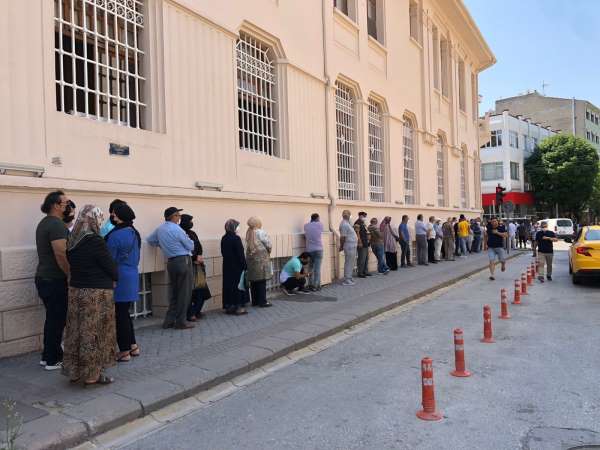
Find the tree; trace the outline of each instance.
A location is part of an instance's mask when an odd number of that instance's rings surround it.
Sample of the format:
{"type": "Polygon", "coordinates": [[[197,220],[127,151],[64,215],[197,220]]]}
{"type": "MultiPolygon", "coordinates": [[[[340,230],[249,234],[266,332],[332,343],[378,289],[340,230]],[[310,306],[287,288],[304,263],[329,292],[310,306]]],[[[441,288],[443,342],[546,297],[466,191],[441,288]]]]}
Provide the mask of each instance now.
{"type": "Polygon", "coordinates": [[[596,218],[600,217],[600,172],[596,178],[591,196],[587,203],[589,210],[590,215],[589,219],[593,222],[595,217],[596,218]]]}
{"type": "Polygon", "coordinates": [[[537,203],[543,209],[554,211],[554,205],[558,204],[563,213],[569,213],[577,218],[592,196],[599,171],[599,157],[593,146],[583,139],[572,135],[558,134],[544,140],[536,147],[532,156],[528,158],[525,164],[525,169],[529,176],[537,203]]]}

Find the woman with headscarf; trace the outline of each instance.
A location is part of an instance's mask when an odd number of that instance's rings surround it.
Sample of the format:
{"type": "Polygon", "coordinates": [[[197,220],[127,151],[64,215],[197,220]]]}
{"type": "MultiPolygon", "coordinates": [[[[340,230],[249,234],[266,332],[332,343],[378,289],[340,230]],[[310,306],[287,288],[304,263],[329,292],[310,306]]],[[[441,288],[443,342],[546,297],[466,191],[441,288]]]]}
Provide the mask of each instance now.
{"type": "Polygon", "coordinates": [[[245,292],[238,289],[242,273],[247,268],[243,245],[241,240],[237,233],[239,226],[239,222],[234,219],[229,219],[225,224],[225,233],[221,240],[221,252],[223,259],[222,281],[223,279],[222,290],[223,308],[227,314],[238,315],[248,314],[244,306],[246,302],[245,292]]]}
{"type": "Polygon", "coordinates": [[[118,362],[129,362],[132,356],[136,357],[140,355],[140,349],[136,341],[130,310],[132,303],[139,301],[139,278],[138,267],[140,259],[141,237],[133,225],[135,213],[127,203],[122,202],[114,206],[112,219],[116,225],[104,238],[110,253],[117,266],[119,279],[114,291],[116,326],[116,333],[119,350],[117,357],[118,362]]]}
{"type": "Polygon", "coordinates": [[[68,302],[68,311],[64,345],[64,370],[73,382],[82,382],[86,385],[112,383],[113,379],[104,374],[102,370],[115,364],[115,343],[116,339],[115,318],[115,309],[113,301],[113,290],[118,278],[117,268],[104,240],[99,234],[103,219],[103,213],[98,207],[86,204],[80,212],[74,228],[67,241],[67,256],[70,266],[70,278],[68,302]]]}
{"type": "Polygon", "coordinates": [[[383,234],[383,241],[386,260],[386,263],[389,269],[395,271],[398,269],[397,256],[397,251],[396,244],[399,238],[395,232],[391,225],[391,216],[385,216],[380,226],[380,230],[383,234]]]}
{"type": "Polygon", "coordinates": [[[262,223],[260,219],[256,217],[252,217],[247,220],[248,229],[246,235],[246,253],[247,271],[246,275],[251,287],[252,306],[267,307],[273,306],[267,301],[266,294],[266,283],[273,275],[271,266],[270,255],[272,247],[269,237],[266,232],[262,229],[262,223]]]}
{"type": "Polygon", "coordinates": [[[185,231],[187,235],[194,243],[194,248],[191,256],[194,274],[194,285],[192,290],[191,301],[187,313],[187,321],[194,322],[202,317],[202,309],[205,301],[211,298],[211,294],[209,289],[205,282],[206,278],[206,270],[203,258],[203,248],[196,233],[192,230],[193,226],[193,216],[186,214],[182,214],[180,222],[180,227],[185,231]]]}

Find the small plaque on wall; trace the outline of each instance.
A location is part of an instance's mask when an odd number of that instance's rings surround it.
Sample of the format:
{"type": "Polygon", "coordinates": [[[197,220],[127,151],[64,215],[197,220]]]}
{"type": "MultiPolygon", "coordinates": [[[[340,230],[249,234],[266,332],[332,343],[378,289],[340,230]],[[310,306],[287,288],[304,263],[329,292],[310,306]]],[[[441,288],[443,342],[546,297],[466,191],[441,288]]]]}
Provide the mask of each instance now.
{"type": "Polygon", "coordinates": [[[111,143],[110,142],[109,149],[109,153],[110,155],[123,156],[129,156],[130,154],[130,150],[128,146],[122,146],[117,144],[111,143]]]}

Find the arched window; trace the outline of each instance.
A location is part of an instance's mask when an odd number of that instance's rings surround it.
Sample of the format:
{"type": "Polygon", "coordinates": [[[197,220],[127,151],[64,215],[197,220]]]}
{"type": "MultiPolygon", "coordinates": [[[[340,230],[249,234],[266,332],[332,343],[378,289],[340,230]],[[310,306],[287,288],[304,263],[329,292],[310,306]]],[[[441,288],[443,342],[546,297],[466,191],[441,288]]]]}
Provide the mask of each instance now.
{"type": "Polygon", "coordinates": [[[384,202],[384,133],[382,109],[380,104],[373,99],[369,99],[368,129],[369,151],[369,179],[370,201],[384,202]]]}
{"type": "Polygon", "coordinates": [[[445,144],[444,140],[442,136],[438,136],[437,151],[437,205],[441,207],[446,207],[445,194],[445,144]]]}
{"type": "Polygon", "coordinates": [[[466,152],[467,152],[466,148],[462,148],[460,154],[460,184],[461,206],[463,208],[467,208],[467,187],[466,174],[467,168],[466,163],[467,165],[466,152]]]}
{"type": "Polygon", "coordinates": [[[350,200],[355,200],[358,196],[357,182],[356,147],[355,136],[356,132],[355,125],[355,96],[353,90],[349,87],[336,81],[336,91],[335,95],[336,103],[336,130],[337,152],[338,194],[339,199],[350,200]]]}
{"type": "Polygon", "coordinates": [[[279,151],[277,147],[276,106],[276,73],[271,48],[246,33],[241,33],[236,45],[237,75],[239,143],[241,149],[273,156],[279,156],[279,151]]]}
{"type": "Polygon", "coordinates": [[[415,154],[415,131],[412,123],[409,119],[405,118],[403,130],[403,151],[404,173],[404,200],[405,204],[416,204],[416,187],[415,154]]]}

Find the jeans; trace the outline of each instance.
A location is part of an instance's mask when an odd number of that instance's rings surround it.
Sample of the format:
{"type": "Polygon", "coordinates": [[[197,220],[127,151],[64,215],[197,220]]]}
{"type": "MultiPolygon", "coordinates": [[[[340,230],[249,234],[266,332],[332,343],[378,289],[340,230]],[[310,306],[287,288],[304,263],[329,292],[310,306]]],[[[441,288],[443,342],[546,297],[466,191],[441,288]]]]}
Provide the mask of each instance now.
{"type": "Polygon", "coordinates": [[[116,327],[117,343],[120,351],[125,352],[130,351],[133,345],[136,344],[134,329],[131,317],[129,312],[132,302],[115,302],[115,313],[116,327]]]}
{"type": "Polygon", "coordinates": [[[428,248],[427,240],[426,235],[416,235],[417,253],[417,260],[418,264],[422,265],[423,264],[427,264],[428,248]]]}
{"type": "Polygon", "coordinates": [[[389,269],[385,261],[384,248],[382,244],[378,244],[380,245],[372,245],[372,250],[376,257],[378,262],[378,266],[377,269],[379,273],[383,273],[388,271],[389,269]]]}
{"type": "Polygon", "coordinates": [[[311,266],[310,285],[317,288],[321,287],[321,267],[323,256],[323,250],[317,250],[315,251],[309,252],[311,256],[311,266]]]}
{"type": "Polygon", "coordinates": [[[267,280],[259,280],[250,282],[251,298],[253,306],[258,306],[267,304],[267,297],[266,284],[267,280]]]}
{"type": "Polygon", "coordinates": [[[401,267],[404,267],[411,264],[411,260],[410,243],[405,240],[401,240],[400,242],[401,254],[401,267]]]}
{"type": "Polygon", "coordinates": [[[197,288],[192,290],[191,299],[190,304],[188,308],[187,315],[188,321],[193,317],[191,316],[197,317],[200,315],[206,299],[204,294],[205,288],[197,288]]]}
{"type": "Polygon", "coordinates": [[[460,248],[460,252],[462,256],[466,256],[467,254],[467,247],[468,247],[467,243],[468,237],[460,237],[459,240],[460,248]]]}
{"type": "Polygon", "coordinates": [[[356,245],[344,245],[344,280],[352,280],[354,268],[356,261],[357,250],[356,245]]]}
{"type": "Polygon", "coordinates": [[[293,276],[287,279],[282,285],[286,290],[291,291],[297,288],[303,288],[306,282],[306,278],[302,277],[303,278],[296,278],[293,276]]]}
{"type": "Polygon", "coordinates": [[[538,252],[537,256],[538,268],[538,277],[544,277],[545,265],[547,266],[547,276],[552,276],[553,257],[553,253],[546,253],[538,252]]]}
{"type": "Polygon", "coordinates": [[[481,236],[479,235],[474,235],[471,250],[472,252],[479,253],[481,249],[480,250],[481,240],[481,236]]]}
{"type": "Polygon", "coordinates": [[[63,332],[66,323],[68,299],[68,288],[66,279],[47,279],[36,277],[35,282],[39,297],[42,299],[46,312],[46,316],[44,324],[43,350],[41,359],[49,365],[55,365],[63,360],[63,351],[61,347],[63,332]]]}
{"type": "Polygon", "coordinates": [[[361,247],[357,249],[358,258],[357,256],[357,276],[366,276],[368,272],[368,247],[361,247]]]}
{"type": "Polygon", "coordinates": [[[181,325],[185,324],[187,312],[191,296],[193,281],[191,261],[190,256],[177,256],[168,260],[167,265],[167,269],[170,281],[170,287],[169,306],[164,321],[164,325],[181,325]]]}

